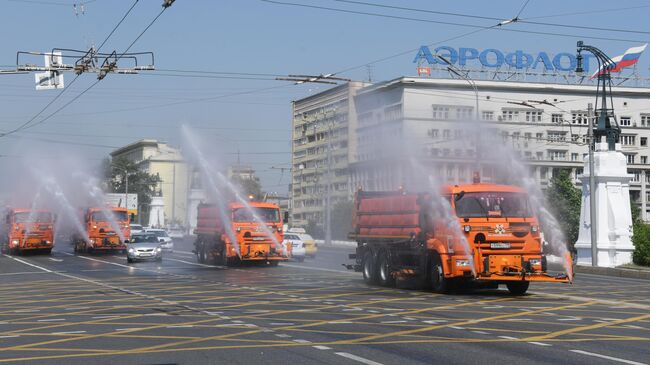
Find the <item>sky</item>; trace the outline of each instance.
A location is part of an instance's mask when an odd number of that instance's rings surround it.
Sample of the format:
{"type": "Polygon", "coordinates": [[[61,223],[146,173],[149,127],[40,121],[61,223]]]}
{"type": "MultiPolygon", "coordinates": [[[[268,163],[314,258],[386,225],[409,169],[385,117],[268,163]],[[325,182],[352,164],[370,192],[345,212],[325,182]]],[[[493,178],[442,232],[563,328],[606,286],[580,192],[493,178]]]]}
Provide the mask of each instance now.
{"type": "MultiPolygon", "coordinates": [[[[144,138],[159,140],[181,146],[180,127],[186,123],[225,153],[217,158],[254,166],[266,191],[287,194],[290,162],[291,102],[332,86],[321,84],[294,85],[274,77],[292,74],[335,74],[349,79],[381,81],[416,74],[413,60],[420,45],[447,45],[453,47],[493,48],[509,52],[520,49],[535,54],[540,51],[574,53],[577,39],[598,47],[613,57],[629,48],[647,43],[650,38],[648,19],[650,4],[643,0],[620,0],[616,2],[592,0],[407,1],[369,0],[360,2],[333,0],[307,1],[292,0],[273,2],[257,0],[176,0],[133,45],[131,52],[154,52],[156,70],[135,75],[110,74],[82,95],[97,80],[95,74],[83,74],[70,86],[75,74],[65,73],[66,91],[32,122],[36,126],[0,139],[0,190],[7,180],[19,178],[12,174],[18,165],[27,163],[26,155],[47,161],[73,156],[98,163],[116,148],[144,138]],[[522,21],[484,30],[456,24],[489,27],[516,16],[522,21]],[[429,11],[469,15],[473,17],[445,15],[429,11]],[[528,23],[524,21],[550,23],[555,26],[528,23]],[[576,27],[599,27],[602,31],[576,27]],[[42,121],[67,103],[66,107],[42,121]],[[395,7],[421,9],[414,11],[395,7]]],[[[54,48],[85,50],[102,43],[133,4],[134,0],[87,0],[82,13],[79,1],[57,0],[0,0],[0,70],[15,67],[17,51],[48,51],[54,48]]],[[[57,90],[35,91],[33,74],[0,76],[0,131],[8,131],[30,120],[61,92],[57,90]]],[[[102,52],[123,52],[161,11],[162,0],[140,0],[103,46],[102,52]]],[[[650,55],[642,55],[637,68],[642,76],[649,77],[650,55]]],[[[42,63],[42,58],[23,58],[28,63],[42,63]]]]}

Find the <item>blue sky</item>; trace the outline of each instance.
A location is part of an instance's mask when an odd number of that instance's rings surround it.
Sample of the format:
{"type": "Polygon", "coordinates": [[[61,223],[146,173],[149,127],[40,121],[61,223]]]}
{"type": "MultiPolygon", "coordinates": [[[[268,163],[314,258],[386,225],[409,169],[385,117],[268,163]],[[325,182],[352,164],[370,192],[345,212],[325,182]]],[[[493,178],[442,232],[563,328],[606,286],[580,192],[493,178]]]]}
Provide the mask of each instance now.
{"type": "MultiPolygon", "coordinates": [[[[253,165],[258,170],[266,190],[284,192],[289,181],[287,173],[270,167],[289,167],[291,101],[328,87],[318,84],[294,86],[289,83],[272,80],[272,76],[249,76],[245,79],[167,76],[172,71],[158,71],[145,75],[109,75],[90,91],[46,122],[23,133],[0,139],[0,166],[5,180],[13,167],[30,149],[48,159],[57,151],[83,156],[96,162],[116,147],[144,138],[155,138],[179,145],[179,126],[184,123],[190,124],[228,153],[227,158],[234,161],[239,150],[241,162],[253,165]]],[[[415,73],[414,56],[418,46],[438,42],[467,33],[473,28],[332,11],[249,0],[177,0],[133,47],[131,51],[154,51],[158,70],[193,70],[287,75],[328,73],[348,70],[339,76],[355,79],[367,79],[367,63],[405,51],[404,55],[372,64],[373,80],[383,80],[415,73]]],[[[530,52],[575,52],[575,42],[581,38],[614,56],[650,40],[650,34],[610,31],[614,29],[650,32],[647,22],[650,4],[643,0],[601,1],[530,0],[519,17],[523,20],[611,29],[604,31],[544,26],[525,23],[507,24],[506,29],[562,33],[567,37],[487,30],[442,43],[454,47],[494,48],[506,51],[521,49],[530,52]],[[591,40],[579,36],[614,38],[620,40],[591,40]],[[621,10],[576,14],[617,8],[621,10]]],[[[133,3],[129,0],[96,0],[85,5],[85,14],[75,15],[71,0],[0,0],[0,31],[0,66],[14,66],[17,51],[45,51],[54,47],[84,49],[101,42],[133,3]]],[[[34,75],[0,75],[0,130],[8,130],[25,122],[55,97],[57,91],[34,91],[34,75]]],[[[398,6],[506,19],[515,17],[525,0],[475,1],[459,0],[451,2],[367,0],[368,3],[398,6]]],[[[311,1],[294,0],[295,3],[427,20],[487,26],[496,24],[493,20],[450,16],[354,4],[331,0],[311,1]]],[[[103,49],[122,51],[160,11],[162,0],[141,0],[103,49]]],[[[94,74],[83,75],[44,115],[48,115],[94,82],[94,74]]],[[[644,54],[637,67],[642,75],[649,76],[650,55],[644,54]]],[[[66,74],[66,83],[75,75],[66,74]]]]}

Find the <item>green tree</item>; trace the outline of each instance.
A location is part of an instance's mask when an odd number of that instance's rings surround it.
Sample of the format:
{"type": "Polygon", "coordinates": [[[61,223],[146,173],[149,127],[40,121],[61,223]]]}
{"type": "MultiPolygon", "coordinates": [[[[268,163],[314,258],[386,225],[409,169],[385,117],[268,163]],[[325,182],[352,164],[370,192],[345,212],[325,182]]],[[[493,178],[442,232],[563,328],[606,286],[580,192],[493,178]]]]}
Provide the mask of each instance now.
{"type": "MultiPolygon", "coordinates": [[[[156,187],[159,182],[159,177],[148,173],[139,169],[135,163],[123,157],[111,160],[109,165],[105,165],[105,176],[107,186],[112,193],[126,193],[126,180],[128,175],[128,193],[132,194],[137,192],[138,198],[138,202],[139,208],[148,207],[151,202],[152,195],[154,196],[156,187]]],[[[141,214],[142,222],[148,222],[148,215],[149,209],[143,209],[137,213],[141,214]]]]}
{"type": "Polygon", "coordinates": [[[316,221],[312,220],[308,220],[307,225],[305,228],[306,232],[316,239],[323,239],[325,235],[324,234],[323,226],[321,225],[316,221]]]}
{"type": "Polygon", "coordinates": [[[238,176],[233,176],[231,179],[232,182],[237,188],[242,195],[247,196],[253,195],[255,200],[263,199],[263,194],[260,183],[258,179],[243,179],[238,176]]]}
{"type": "Polygon", "coordinates": [[[567,241],[573,251],[574,245],[578,238],[580,222],[581,198],[581,191],[574,187],[569,170],[561,170],[558,174],[551,179],[549,186],[546,192],[546,198],[549,204],[551,211],[559,223],[567,241]]]}
{"type": "Polygon", "coordinates": [[[352,220],[353,202],[348,200],[343,201],[338,201],[333,205],[331,215],[332,238],[336,240],[348,240],[348,235],[352,229],[352,220]]]}
{"type": "Polygon", "coordinates": [[[650,266],[650,226],[642,221],[641,216],[641,209],[631,201],[631,208],[633,227],[633,232],[632,241],[635,248],[633,255],[633,262],[638,265],[650,266]]]}

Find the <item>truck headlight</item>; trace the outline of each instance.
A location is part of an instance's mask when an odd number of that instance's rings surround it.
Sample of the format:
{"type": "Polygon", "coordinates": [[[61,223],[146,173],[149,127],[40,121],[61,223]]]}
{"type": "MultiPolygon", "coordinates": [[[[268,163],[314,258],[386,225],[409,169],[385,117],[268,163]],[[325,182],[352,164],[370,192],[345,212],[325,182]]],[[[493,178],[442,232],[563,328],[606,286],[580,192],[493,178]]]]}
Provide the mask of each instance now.
{"type": "Polygon", "coordinates": [[[541,259],[537,258],[532,258],[534,259],[530,259],[529,262],[531,266],[540,266],[541,264],[541,259]]]}
{"type": "Polygon", "coordinates": [[[459,267],[465,267],[470,266],[470,261],[466,259],[457,259],[456,262],[456,266],[459,267]]]}
{"type": "Polygon", "coordinates": [[[12,244],[19,244],[19,240],[12,240],[12,244]]]}
{"type": "Polygon", "coordinates": [[[532,226],[531,227],[531,232],[535,233],[538,232],[539,228],[538,226],[534,225],[532,226]]]}
{"type": "Polygon", "coordinates": [[[463,229],[464,229],[464,232],[469,233],[471,230],[471,226],[467,225],[465,225],[463,229]]]}

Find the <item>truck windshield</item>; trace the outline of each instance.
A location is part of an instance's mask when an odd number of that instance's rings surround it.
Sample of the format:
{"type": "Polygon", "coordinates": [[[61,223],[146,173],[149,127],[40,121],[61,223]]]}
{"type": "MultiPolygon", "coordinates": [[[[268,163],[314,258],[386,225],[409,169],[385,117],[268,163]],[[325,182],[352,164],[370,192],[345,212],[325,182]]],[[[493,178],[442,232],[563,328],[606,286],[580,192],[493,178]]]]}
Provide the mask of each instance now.
{"type": "Polygon", "coordinates": [[[23,212],[15,214],[15,223],[38,222],[46,223],[52,222],[52,214],[45,212],[23,212]]]}
{"type": "Polygon", "coordinates": [[[117,211],[108,210],[104,211],[97,211],[92,213],[91,220],[95,222],[124,222],[128,220],[127,212],[123,211],[117,211]]]}
{"type": "Polygon", "coordinates": [[[460,192],[454,196],[456,215],[461,218],[482,217],[531,217],[532,215],[528,198],[526,194],[522,193],[496,192],[460,192]]]}
{"type": "Polygon", "coordinates": [[[254,214],[260,220],[264,222],[279,222],[280,220],[279,210],[276,208],[252,208],[252,212],[249,208],[237,208],[233,210],[233,222],[255,222],[257,219],[252,215],[254,214]]]}

